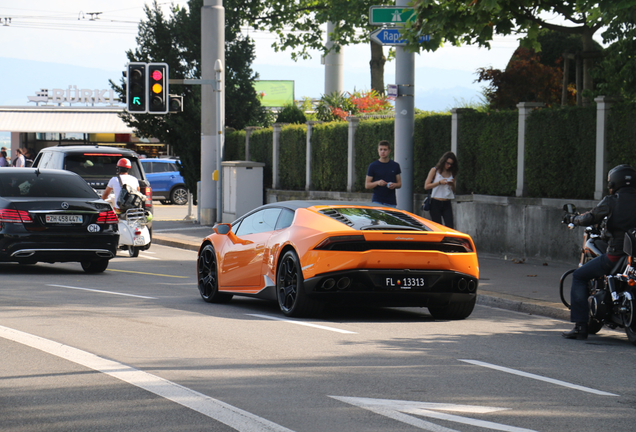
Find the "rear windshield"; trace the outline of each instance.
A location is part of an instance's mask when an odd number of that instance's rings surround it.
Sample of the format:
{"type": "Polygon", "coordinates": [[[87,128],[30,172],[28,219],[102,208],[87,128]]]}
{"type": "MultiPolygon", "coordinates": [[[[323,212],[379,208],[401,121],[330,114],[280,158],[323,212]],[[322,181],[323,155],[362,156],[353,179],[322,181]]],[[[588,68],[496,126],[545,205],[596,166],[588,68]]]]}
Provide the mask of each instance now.
{"type": "Polygon", "coordinates": [[[38,172],[26,173],[14,173],[12,172],[0,174],[0,196],[5,197],[53,198],[90,198],[94,199],[98,198],[94,190],[82,179],[73,175],[38,172]]]}
{"type": "Polygon", "coordinates": [[[387,209],[365,208],[328,208],[319,212],[333,218],[355,229],[360,230],[404,229],[423,230],[429,231],[431,229],[407,214],[397,211],[392,211],[387,209]]]}
{"type": "MultiPolygon", "coordinates": [[[[106,154],[86,153],[84,154],[67,154],[65,160],[64,169],[77,173],[86,180],[109,178],[116,175],[116,164],[124,156],[121,154],[106,154]]],[[[140,172],[138,160],[129,158],[133,167],[127,172],[138,179],[144,179],[140,172]]]]}

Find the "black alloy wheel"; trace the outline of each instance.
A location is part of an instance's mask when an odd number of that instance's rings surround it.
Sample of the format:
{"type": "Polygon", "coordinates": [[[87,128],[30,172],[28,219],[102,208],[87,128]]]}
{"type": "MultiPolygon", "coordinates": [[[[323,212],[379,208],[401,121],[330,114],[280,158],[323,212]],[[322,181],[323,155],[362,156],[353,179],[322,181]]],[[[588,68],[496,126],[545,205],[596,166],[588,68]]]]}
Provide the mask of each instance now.
{"type": "Polygon", "coordinates": [[[470,316],[474,308],[476,301],[476,297],[474,297],[467,302],[456,302],[443,306],[429,306],[428,309],[433,318],[443,320],[461,320],[470,316]]]}
{"type": "Polygon", "coordinates": [[[323,304],[307,297],[303,287],[304,282],[299,260],[295,252],[290,250],[285,253],[280,261],[277,271],[277,296],[280,309],[287,316],[292,317],[313,316],[321,311],[323,304]]]}
{"type": "Polygon", "coordinates": [[[218,288],[218,269],[216,255],[214,248],[211,244],[207,244],[199,253],[197,264],[198,284],[198,289],[203,300],[209,303],[224,303],[229,302],[232,298],[232,294],[219,293],[218,288]]]}

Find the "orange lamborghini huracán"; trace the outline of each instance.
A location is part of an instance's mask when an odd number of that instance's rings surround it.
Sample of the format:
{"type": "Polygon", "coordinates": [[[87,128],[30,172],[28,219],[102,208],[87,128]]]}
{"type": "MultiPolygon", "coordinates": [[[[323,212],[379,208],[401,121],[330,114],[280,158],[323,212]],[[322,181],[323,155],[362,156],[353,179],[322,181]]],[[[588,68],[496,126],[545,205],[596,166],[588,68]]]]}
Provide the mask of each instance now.
{"type": "Polygon", "coordinates": [[[426,307],[435,319],[465,319],[474,309],[479,276],[478,260],[473,241],[469,236],[405,211],[381,206],[323,201],[285,201],[261,206],[230,224],[216,224],[213,233],[204,239],[198,253],[197,271],[199,293],[204,300],[211,303],[227,302],[235,295],[255,297],[277,301],[284,315],[296,317],[314,315],[328,302],[373,303],[386,306],[426,307]]]}

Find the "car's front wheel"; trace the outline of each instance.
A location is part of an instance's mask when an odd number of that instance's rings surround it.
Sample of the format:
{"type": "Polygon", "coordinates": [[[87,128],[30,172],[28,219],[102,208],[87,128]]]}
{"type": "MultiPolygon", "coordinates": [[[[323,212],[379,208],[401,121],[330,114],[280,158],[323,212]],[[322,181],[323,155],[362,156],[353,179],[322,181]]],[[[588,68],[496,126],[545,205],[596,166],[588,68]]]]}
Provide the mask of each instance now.
{"type": "Polygon", "coordinates": [[[435,319],[450,320],[461,320],[467,318],[473,311],[476,301],[476,296],[473,299],[467,302],[456,302],[443,306],[429,306],[428,308],[430,313],[435,319]]]}
{"type": "Polygon", "coordinates": [[[277,271],[277,280],[276,285],[278,302],[281,310],[286,316],[293,317],[311,316],[317,314],[322,308],[323,304],[307,297],[303,287],[304,282],[299,260],[295,252],[289,249],[283,256],[279,264],[277,271]]]}
{"type": "Polygon", "coordinates": [[[99,273],[103,272],[107,269],[109,262],[106,258],[101,260],[88,261],[81,261],[81,265],[83,269],[86,273],[99,273]]]}
{"type": "Polygon", "coordinates": [[[178,186],[173,189],[171,193],[171,200],[173,204],[178,205],[184,205],[188,203],[188,192],[186,188],[182,186],[178,186]]]}
{"type": "Polygon", "coordinates": [[[219,293],[218,288],[218,269],[216,255],[214,248],[210,243],[200,251],[197,262],[198,284],[198,288],[201,296],[206,302],[213,303],[225,303],[231,300],[233,295],[225,293],[219,293]]]}

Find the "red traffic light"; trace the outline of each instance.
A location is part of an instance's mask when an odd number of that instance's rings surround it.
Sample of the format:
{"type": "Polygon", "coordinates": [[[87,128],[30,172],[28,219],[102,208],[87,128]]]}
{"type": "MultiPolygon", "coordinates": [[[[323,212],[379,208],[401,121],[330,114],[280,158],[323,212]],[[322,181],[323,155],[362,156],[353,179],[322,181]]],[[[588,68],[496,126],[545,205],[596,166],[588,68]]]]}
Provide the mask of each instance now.
{"type": "Polygon", "coordinates": [[[154,70],[151,75],[153,80],[158,81],[162,79],[163,77],[163,75],[161,71],[159,70],[154,70]]]}

